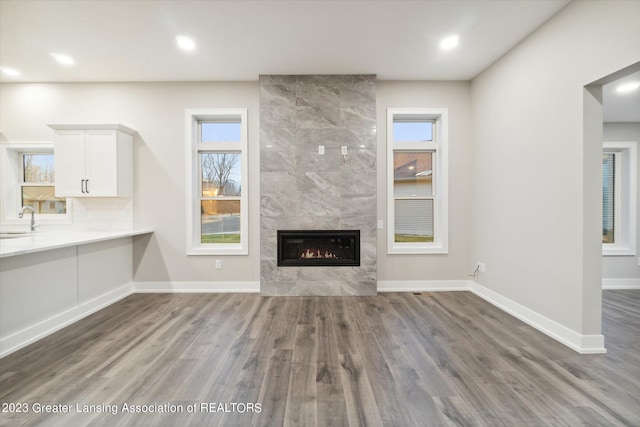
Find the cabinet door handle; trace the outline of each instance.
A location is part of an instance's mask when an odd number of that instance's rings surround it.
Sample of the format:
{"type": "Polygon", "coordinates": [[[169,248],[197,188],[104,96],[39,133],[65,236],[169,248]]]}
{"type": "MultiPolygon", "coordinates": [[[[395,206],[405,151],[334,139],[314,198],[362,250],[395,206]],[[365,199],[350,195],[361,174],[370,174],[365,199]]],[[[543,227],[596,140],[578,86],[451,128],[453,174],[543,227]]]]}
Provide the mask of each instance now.
{"type": "Polygon", "coordinates": [[[84,183],[85,181],[83,178],[81,181],[81,192],[84,193],[85,193],[84,187],[84,183]]]}
{"type": "Polygon", "coordinates": [[[89,192],[88,185],[89,179],[86,179],[85,182],[85,190],[88,195],[89,192]]]}

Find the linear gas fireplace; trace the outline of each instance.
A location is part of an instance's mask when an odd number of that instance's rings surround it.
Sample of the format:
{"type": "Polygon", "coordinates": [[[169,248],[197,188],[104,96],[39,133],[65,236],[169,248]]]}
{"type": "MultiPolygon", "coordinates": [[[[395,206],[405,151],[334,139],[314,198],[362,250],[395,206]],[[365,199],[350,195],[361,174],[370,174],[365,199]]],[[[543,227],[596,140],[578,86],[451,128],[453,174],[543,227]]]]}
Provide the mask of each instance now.
{"type": "Polygon", "coordinates": [[[278,230],[277,236],[278,242],[278,266],[356,266],[360,266],[360,230],[278,230]]]}

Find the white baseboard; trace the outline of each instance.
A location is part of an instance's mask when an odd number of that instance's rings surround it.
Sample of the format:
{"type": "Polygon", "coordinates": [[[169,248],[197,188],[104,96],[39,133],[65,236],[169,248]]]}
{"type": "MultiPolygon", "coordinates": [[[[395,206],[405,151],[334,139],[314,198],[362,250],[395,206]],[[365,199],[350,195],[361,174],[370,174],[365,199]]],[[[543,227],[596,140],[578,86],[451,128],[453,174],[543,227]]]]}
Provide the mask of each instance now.
{"type": "Polygon", "coordinates": [[[470,291],[472,281],[464,280],[424,280],[422,281],[378,281],[377,288],[378,292],[425,292],[448,291],[470,291]]]}
{"type": "Polygon", "coordinates": [[[471,292],[540,331],[569,347],[581,354],[597,354],[606,353],[604,346],[604,335],[582,335],[536,312],[525,307],[520,304],[500,295],[476,282],[472,282],[471,287],[471,292]]]}
{"type": "Polygon", "coordinates": [[[260,293],[260,282],[133,282],[133,289],[135,293],[260,293]]]}
{"type": "Polygon", "coordinates": [[[640,289],[640,278],[603,278],[602,281],[602,288],[606,290],[615,290],[636,289],[640,289]]]}
{"type": "MultiPolygon", "coordinates": [[[[426,292],[449,291],[470,291],[490,303],[581,354],[597,354],[606,353],[603,335],[582,335],[515,302],[496,293],[472,280],[445,280],[441,281],[378,281],[378,292],[426,292]]],[[[625,289],[631,289],[628,285],[625,289]]]]}
{"type": "MultiPolygon", "coordinates": [[[[0,358],[5,356],[71,324],[134,293],[260,293],[260,282],[135,282],[121,287],[99,297],[15,333],[0,340],[0,358]]],[[[427,281],[378,281],[378,292],[426,292],[449,291],[470,291],[492,304],[569,347],[581,354],[593,354],[606,353],[604,346],[604,337],[600,335],[582,335],[515,302],[502,296],[475,282],[467,280],[427,281]]],[[[627,283],[626,289],[636,289],[627,283]]]]}
{"type": "Polygon", "coordinates": [[[1,339],[0,342],[0,358],[1,358],[22,348],[73,323],[98,311],[128,296],[133,293],[132,284],[127,284],[96,298],[80,304],[68,310],[53,316],[47,319],[1,339]]]}

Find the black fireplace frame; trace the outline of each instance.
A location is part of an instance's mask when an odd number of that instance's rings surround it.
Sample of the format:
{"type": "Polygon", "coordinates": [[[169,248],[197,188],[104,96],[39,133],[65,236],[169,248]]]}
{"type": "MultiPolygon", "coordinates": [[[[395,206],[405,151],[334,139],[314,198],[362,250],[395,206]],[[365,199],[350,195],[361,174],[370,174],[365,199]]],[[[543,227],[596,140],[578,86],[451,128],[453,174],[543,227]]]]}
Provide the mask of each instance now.
{"type": "Polygon", "coordinates": [[[280,267],[309,267],[314,266],[318,267],[349,266],[360,266],[360,230],[277,230],[277,265],[280,267]],[[310,259],[285,259],[283,251],[283,240],[286,238],[303,238],[306,237],[319,237],[343,239],[344,238],[355,238],[354,259],[308,258],[310,259]]]}

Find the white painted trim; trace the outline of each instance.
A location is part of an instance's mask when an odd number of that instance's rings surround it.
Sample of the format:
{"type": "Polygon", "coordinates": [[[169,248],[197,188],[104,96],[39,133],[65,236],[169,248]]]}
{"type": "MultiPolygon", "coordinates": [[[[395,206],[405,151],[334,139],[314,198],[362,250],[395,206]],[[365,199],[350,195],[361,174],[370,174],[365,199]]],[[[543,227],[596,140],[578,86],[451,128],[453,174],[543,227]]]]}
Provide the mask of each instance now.
{"type": "MultiPolygon", "coordinates": [[[[2,176],[0,180],[3,204],[0,208],[0,222],[4,225],[13,225],[28,226],[29,221],[26,215],[24,219],[18,219],[18,213],[22,205],[20,194],[20,187],[22,183],[20,155],[24,153],[39,153],[54,154],[54,141],[28,141],[18,142],[0,141],[0,169],[2,176]]],[[[66,198],[66,214],[36,214],[36,223],[42,225],[48,225],[71,224],[73,219],[73,198],[66,198]]]]}
{"type": "Polygon", "coordinates": [[[236,108],[232,109],[185,109],[185,131],[186,165],[187,178],[186,183],[186,210],[187,214],[186,229],[186,252],[187,256],[206,255],[248,255],[248,213],[249,209],[248,196],[249,191],[248,178],[249,173],[248,160],[248,110],[244,108],[236,108]],[[200,223],[201,217],[200,208],[196,206],[195,201],[200,200],[199,195],[200,184],[198,174],[198,156],[200,152],[209,150],[222,152],[227,151],[240,152],[241,162],[240,228],[241,232],[239,244],[201,244],[200,239],[200,223]],[[232,143],[220,142],[200,143],[197,128],[198,120],[211,120],[217,118],[230,116],[240,117],[241,141],[232,143]]]}
{"type": "Polygon", "coordinates": [[[448,108],[387,108],[387,115],[386,161],[387,207],[387,254],[448,254],[448,183],[449,167],[448,154],[449,150],[448,131],[448,108]],[[433,226],[434,236],[434,243],[395,243],[395,200],[393,196],[394,192],[394,150],[404,151],[433,151],[435,155],[435,161],[433,165],[434,192],[433,196],[434,222],[433,226]],[[434,121],[433,135],[433,142],[394,142],[393,133],[394,116],[403,114],[419,116],[425,119],[434,121]]]}
{"type": "Polygon", "coordinates": [[[112,123],[108,124],[48,124],[47,126],[55,130],[71,130],[73,131],[81,129],[84,130],[111,130],[123,132],[131,136],[135,136],[137,133],[137,131],[121,124],[117,123],[112,123]]]}
{"type": "Polygon", "coordinates": [[[615,191],[618,196],[614,196],[615,221],[616,225],[614,233],[615,244],[602,244],[603,256],[636,256],[637,180],[637,142],[632,140],[627,142],[603,142],[603,152],[615,153],[615,191]]]}
{"type": "MultiPolygon", "coordinates": [[[[105,294],[4,338],[0,340],[0,358],[8,355],[112,304],[134,293],[260,293],[260,282],[135,282],[123,286],[105,294]]],[[[595,354],[606,353],[603,335],[582,335],[515,302],[506,298],[471,280],[427,280],[423,281],[378,281],[378,292],[427,292],[450,291],[469,291],[581,354],[595,354]]],[[[636,287],[626,287],[623,289],[635,289],[636,287]]],[[[637,287],[636,279],[628,279],[634,282],[637,287]]]]}
{"type": "Polygon", "coordinates": [[[260,282],[133,282],[133,288],[135,293],[260,293],[260,282]]]}
{"type": "Polygon", "coordinates": [[[449,291],[470,291],[472,282],[468,280],[424,280],[422,281],[378,281],[377,288],[378,292],[426,292],[449,291]]]}
{"type": "Polygon", "coordinates": [[[132,284],[129,283],[93,299],[78,305],[66,311],[57,314],[49,318],[6,337],[0,340],[0,358],[4,357],[55,332],[80,320],[132,294],[133,293],[132,284]]]}
{"type": "Polygon", "coordinates": [[[582,335],[538,313],[487,288],[476,282],[472,282],[470,291],[483,299],[531,326],[542,332],[581,354],[599,354],[606,353],[604,346],[604,335],[582,335]]]}
{"type": "MultiPolygon", "coordinates": [[[[378,292],[427,292],[450,291],[469,291],[495,306],[581,354],[597,354],[606,353],[603,335],[582,335],[515,302],[471,280],[447,280],[439,281],[378,281],[378,292]]],[[[630,286],[623,289],[631,289],[630,286]]]]}
{"type": "Polygon", "coordinates": [[[606,290],[612,290],[616,289],[620,290],[629,289],[640,289],[640,278],[602,278],[602,288],[606,290]]]}

